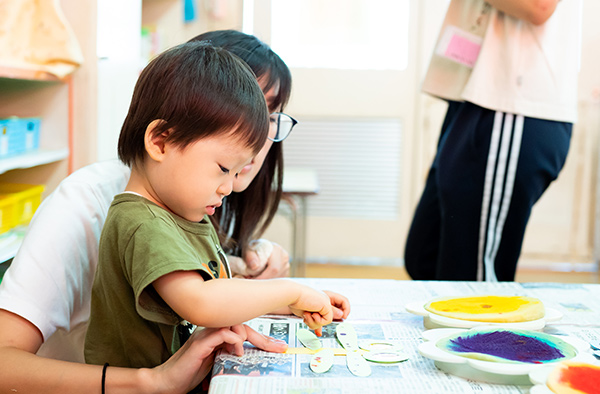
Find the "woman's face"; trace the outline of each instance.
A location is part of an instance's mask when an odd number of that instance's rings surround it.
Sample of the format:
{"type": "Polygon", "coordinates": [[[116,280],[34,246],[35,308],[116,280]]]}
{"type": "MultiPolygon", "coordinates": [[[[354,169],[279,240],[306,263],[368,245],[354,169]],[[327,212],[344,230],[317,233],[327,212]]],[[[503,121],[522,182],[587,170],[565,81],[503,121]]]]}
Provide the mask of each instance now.
{"type": "MultiPolygon", "coordinates": [[[[243,168],[239,173],[233,185],[233,192],[242,192],[248,187],[260,170],[269,151],[274,141],[267,139],[263,147],[250,163],[243,168]]],[[[259,85],[263,91],[268,108],[271,109],[274,100],[277,96],[279,92],[279,85],[278,83],[274,85],[265,93],[264,89],[267,83],[267,79],[263,77],[258,79],[259,85]]],[[[269,138],[274,138],[276,134],[276,127],[275,123],[270,122],[269,138]]],[[[275,108],[275,112],[281,110],[275,108]]]]}

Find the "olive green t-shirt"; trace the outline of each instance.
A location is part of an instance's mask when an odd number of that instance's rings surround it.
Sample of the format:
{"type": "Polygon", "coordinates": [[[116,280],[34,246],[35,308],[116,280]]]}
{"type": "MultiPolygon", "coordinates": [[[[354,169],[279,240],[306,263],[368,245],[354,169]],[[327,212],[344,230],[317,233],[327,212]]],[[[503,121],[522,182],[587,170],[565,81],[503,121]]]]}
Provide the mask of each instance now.
{"type": "Polygon", "coordinates": [[[98,265],[92,289],[91,313],[85,343],[85,358],[87,363],[127,367],[153,367],[165,362],[180,345],[175,330],[182,320],[160,297],[151,285],[155,280],[174,271],[199,271],[205,280],[230,277],[227,261],[219,242],[215,229],[206,217],[199,223],[191,222],[175,215],[136,194],[125,193],[115,196],[108,213],[100,241],[98,265]]]}

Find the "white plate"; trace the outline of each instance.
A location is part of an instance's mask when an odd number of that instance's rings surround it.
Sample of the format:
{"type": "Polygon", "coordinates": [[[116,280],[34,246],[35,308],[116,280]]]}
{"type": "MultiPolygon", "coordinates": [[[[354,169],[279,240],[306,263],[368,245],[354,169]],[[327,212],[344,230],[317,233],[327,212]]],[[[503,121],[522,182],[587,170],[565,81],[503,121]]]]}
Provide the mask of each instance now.
{"type": "MultiPolygon", "coordinates": [[[[445,351],[435,346],[438,340],[468,330],[451,328],[435,329],[423,332],[422,336],[425,341],[418,346],[418,350],[421,355],[432,360],[439,369],[448,373],[468,379],[490,383],[518,385],[532,385],[529,374],[536,369],[547,367],[549,364],[505,363],[479,360],[463,357],[445,351]]],[[[588,362],[594,357],[585,351],[590,347],[587,343],[577,338],[565,336],[556,336],[574,347],[578,354],[570,360],[588,362]]]]}
{"type": "Polygon", "coordinates": [[[555,394],[550,390],[546,384],[546,381],[550,373],[556,366],[545,366],[540,368],[532,370],[529,374],[530,381],[535,385],[531,389],[529,394],[555,394]]]}
{"type": "Polygon", "coordinates": [[[524,322],[506,323],[483,322],[457,319],[443,316],[432,313],[423,308],[427,302],[413,302],[404,307],[409,312],[416,315],[423,316],[424,320],[424,325],[426,329],[445,328],[471,328],[482,325],[491,326],[489,325],[505,328],[532,330],[542,330],[548,322],[560,320],[563,316],[561,312],[552,308],[545,308],[545,314],[543,318],[531,321],[524,322]]]}
{"type": "MultiPolygon", "coordinates": [[[[535,385],[530,389],[530,394],[556,394],[551,390],[550,390],[546,384],[548,377],[552,371],[556,367],[548,365],[537,369],[532,370],[529,374],[530,381],[535,385]]],[[[592,360],[586,362],[593,365],[599,365],[598,360],[594,360],[592,356],[592,360]]]]}

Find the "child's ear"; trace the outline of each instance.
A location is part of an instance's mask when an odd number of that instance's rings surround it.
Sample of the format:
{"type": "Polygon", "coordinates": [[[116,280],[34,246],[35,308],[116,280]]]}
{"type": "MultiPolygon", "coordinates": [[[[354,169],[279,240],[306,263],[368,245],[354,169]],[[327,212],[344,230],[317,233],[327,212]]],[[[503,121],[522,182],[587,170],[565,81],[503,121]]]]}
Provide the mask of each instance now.
{"type": "Polygon", "coordinates": [[[170,130],[158,133],[156,129],[165,122],[163,121],[165,120],[157,119],[154,120],[147,126],[144,138],[145,145],[145,149],[148,154],[152,160],[160,162],[162,159],[165,152],[166,140],[170,133],[170,130]]]}

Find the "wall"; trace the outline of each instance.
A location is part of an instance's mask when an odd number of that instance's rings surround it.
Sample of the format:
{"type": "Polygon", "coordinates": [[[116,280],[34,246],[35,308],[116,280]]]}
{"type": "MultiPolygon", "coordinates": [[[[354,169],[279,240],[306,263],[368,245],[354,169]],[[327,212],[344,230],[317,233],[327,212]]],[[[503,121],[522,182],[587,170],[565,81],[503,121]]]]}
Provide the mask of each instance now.
{"type": "MultiPolygon", "coordinates": [[[[404,242],[412,213],[420,195],[435,148],[446,105],[442,102],[419,93],[418,89],[442,20],[447,2],[442,0],[421,0],[411,11],[411,63],[405,75],[387,75],[383,73],[370,73],[334,72],[322,70],[293,69],[294,89],[291,102],[286,110],[301,121],[303,116],[381,116],[400,117],[404,125],[402,160],[403,173],[397,184],[402,192],[399,204],[400,219],[391,222],[341,220],[333,218],[310,216],[308,222],[307,247],[308,260],[338,262],[364,261],[363,256],[380,263],[396,264],[403,254],[404,242]]],[[[584,2],[583,23],[583,50],[580,83],[579,121],[574,129],[571,148],[565,167],[559,178],[535,207],[526,236],[523,251],[522,265],[549,265],[555,269],[578,270],[594,269],[592,262],[596,184],[598,164],[598,136],[600,129],[600,58],[596,49],[600,32],[600,26],[593,20],[600,11],[600,2],[584,2]]],[[[289,245],[289,221],[279,218],[269,231],[268,236],[285,245],[289,245]]]]}
{"type": "Polygon", "coordinates": [[[61,7],[78,40],[84,56],[84,61],[80,68],[73,74],[73,96],[72,100],[74,113],[73,122],[74,135],[73,140],[73,164],[75,169],[96,161],[96,141],[97,130],[96,126],[97,120],[97,78],[96,33],[97,26],[96,9],[96,0],[83,1],[75,0],[60,0],[61,7]]]}
{"type": "MultiPolygon", "coordinates": [[[[285,111],[298,119],[323,117],[347,119],[352,118],[367,119],[371,118],[400,119],[402,126],[401,144],[404,148],[398,154],[398,165],[401,170],[400,178],[386,180],[397,187],[399,197],[397,204],[398,215],[387,220],[370,220],[350,218],[310,216],[307,225],[307,253],[309,260],[336,261],[362,260],[375,258],[378,264],[399,264],[402,256],[405,232],[410,217],[407,213],[413,206],[409,191],[413,181],[414,139],[418,134],[414,134],[417,108],[415,99],[419,85],[418,62],[409,60],[408,68],[400,71],[368,71],[313,69],[292,69],[293,81],[292,97],[285,111]]],[[[280,218],[272,227],[267,235],[283,245],[291,245],[284,228],[289,227],[288,221],[280,218]]],[[[263,20],[254,24],[259,37],[267,41],[270,36],[269,23],[263,20]]],[[[420,49],[416,40],[409,39],[409,59],[417,59],[420,49]]],[[[420,7],[410,7],[410,21],[419,19],[420,7]]],[[[419,25],[411,22],[409,36],[417,37],[419,25]]],[[[257,8],[257,18],[265,16],[264,8],[257,8]]],[[[293,144],[293,135],[284,144],[284,150],[293,144]]],[[[268,7],[268,1],[261,1],[256,5],[268,7]]],[[[370,190],[371,194],[376,194],[378,190],[370,190]]]]}
{"type": "Polygon", "coordinates": [[[158,25],[165,34],[161,50],[180,43],[208,29],[231,28],[241,28],[241,18],[242,0],[204,1],[197,0],[196,5],[198,18],[194,23],[182,24],[183,0],[137,0],[124,3],[114,1],[113,11],[121,18],[106,18],[99,14],[97,0],[60,0],[61,7],[78,40],[84,55],[84,63],[73,75],[73,123],[74,127],[73,146],[73,168],[77,169],[96,161],[116,157],[116,143],[121,123],[126,113],[138,72],[145,64],[141,57],[137,58],[137,54],[141,53],[140,44],[140,27],[143,23],[158,25]],[[100,54],[103,58],[98,57],[98,31],[103,29],[119,30],[120,38],[115,38],[115,51],[107,55],[100,54]],[[206,9],[212,3],[218,4],[224,12],[211,16],[206,9]],[[99,18],[104,25],[99,27],[99,18]],[[136,55],[135,59],[125,54],[136,55]]]}
{"type": "MultiPolygon", "coordinates": [[[[411,63],[404,73],[375,72],[371,73],[297,69],[293,70],[294,89],[288,112],[298,118],[325,115],[330,116],[389,117],[401,119],[404,126],[401,179],[395,180],[402,193],[398,202],[399,218],[392,222],[347,220],[318,217],[309,217],[307,246],[309,259],[325,258],[331,261],[347,261],[354,258],[374,257],[383,263],[396,263],[403,253],[404,240],[413,209],[419,197],[434,149],[445,106],[442,102],[420,94],[418,90],[447,2],[443,0],[420,0],[411,8],[410,49],[411,63]]],[[[575,129],[570,153],[563,173],[535,208],[526,236],[523,258],[534,263],[538,260],[589,264],[592,258],[595,193],[595,183],[598,173],[598,137],[600,125],[600,56],[596,50],[600,37],[600,27],[593,18],[600,13],[600,3],[586,1],[583,16],[583,52],[580,79],[580,119],[575,129]]],[[[74,167],[78,168],[97,159],[98,124],[96,34],[96,1],[61,0],[61,5],[79,40],[85,55],[85,63],[74,75],[74,167]]],[[[181,24],[181,0],[142,0],[142,23],[157,23],[169,32],[164,47],[180,43],[206,30],[225,28],[241,28],[242,0],[197,2],[198,19],[190,24],[181,24]],[[210,15],[205,9],[216,4],[219,11],[225,3],[227,12],[210,15]]],[[[267,236],[290,248],[290,225],[284,217],[278,217],[267,236]]],[[[268,23],[269,11],[256,15],[255,24],[259,38],[269,41],[268,23]]],[[[269,0],[255,0],[258,8],[268,6],[269,0]]]]}

